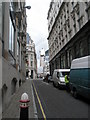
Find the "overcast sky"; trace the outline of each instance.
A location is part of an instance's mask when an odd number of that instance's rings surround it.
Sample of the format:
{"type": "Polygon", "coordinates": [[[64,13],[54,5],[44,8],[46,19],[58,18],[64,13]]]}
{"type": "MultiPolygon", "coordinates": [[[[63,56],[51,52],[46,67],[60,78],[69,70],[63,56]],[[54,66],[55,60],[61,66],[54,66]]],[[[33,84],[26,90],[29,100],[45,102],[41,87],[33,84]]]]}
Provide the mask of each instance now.
{"type": "Polygon", "coordinates": [[[49,9],[49,5],[51,1],[52,0],[26,0],[26,5],[30,5],[31,7],[31,9],[29,10],[27,10],[27,31],[31,37],[32,40],[34,41],[37,54],[37,58],[39,58],[39,53],[41,52],[39,52],[43,47],[45,51],[46,50],[48,49],[48,43],[47,39],[48,35],[48,27],[47,14],[49,9]]]}

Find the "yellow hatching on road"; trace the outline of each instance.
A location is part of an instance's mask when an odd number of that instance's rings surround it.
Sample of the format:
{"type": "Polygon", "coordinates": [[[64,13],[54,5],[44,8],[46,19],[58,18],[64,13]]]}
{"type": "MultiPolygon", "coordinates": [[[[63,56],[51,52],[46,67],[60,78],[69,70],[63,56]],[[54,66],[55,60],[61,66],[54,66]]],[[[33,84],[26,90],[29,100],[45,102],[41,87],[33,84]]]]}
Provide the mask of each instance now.
{"type": "Polygon", "coordinates": [[[44,120],[46,120],[46,116],[44,112],[43,108],[41,104],[41,102],[39,98],[38,94],[35,87],[34,83],[32,82],[35,92],[36,96],[37,96],[38,102],[40,106],[40,107],[44,120]]]}

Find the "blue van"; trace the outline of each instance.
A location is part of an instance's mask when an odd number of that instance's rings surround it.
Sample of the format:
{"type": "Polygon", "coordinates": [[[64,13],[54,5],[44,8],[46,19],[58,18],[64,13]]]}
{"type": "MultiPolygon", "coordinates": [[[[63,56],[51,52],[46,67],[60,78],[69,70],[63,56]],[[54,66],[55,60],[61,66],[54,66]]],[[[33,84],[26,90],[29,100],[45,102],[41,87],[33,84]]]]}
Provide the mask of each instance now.
{"type": "Polygon", "coordinates": [[[90,99],[90,56],[86,56],[81,58],[75,59],[73,60],[71,65],[70,74],[70,84],[71,92],[72,92],[74,97],[77,97],[78,94],[83,96],[89,99],[90,99]]]}

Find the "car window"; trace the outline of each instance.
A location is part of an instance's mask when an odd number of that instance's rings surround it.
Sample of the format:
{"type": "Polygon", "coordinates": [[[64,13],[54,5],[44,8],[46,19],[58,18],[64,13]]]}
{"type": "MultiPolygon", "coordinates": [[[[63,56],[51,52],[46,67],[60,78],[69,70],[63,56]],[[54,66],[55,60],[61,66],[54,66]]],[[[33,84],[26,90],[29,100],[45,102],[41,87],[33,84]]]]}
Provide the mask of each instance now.
{"type": "Polygon", "coordinates": [[[70,72],[60,72],[60,77],[65,77],[63,76],[68,75],[68,77],[70,72]]]}
{"type": "Polygon", "coordinates": [[[57,72],[57,78],[61,77],[60,76],[59,72],[57,72]]]}

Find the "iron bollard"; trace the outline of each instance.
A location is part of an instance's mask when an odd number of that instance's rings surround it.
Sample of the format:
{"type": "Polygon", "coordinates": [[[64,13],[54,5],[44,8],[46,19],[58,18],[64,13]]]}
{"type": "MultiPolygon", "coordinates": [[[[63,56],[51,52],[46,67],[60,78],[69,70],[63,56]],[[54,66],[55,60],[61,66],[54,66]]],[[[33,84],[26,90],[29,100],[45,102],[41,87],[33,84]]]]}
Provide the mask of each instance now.
{"type": "Polygon", "coordinates": [[[28,99],[28,94],[27,93],[23,93],[21,97],[21,100],[18,102],[22,103],[20,105],[20,120],[28,120],[28,106],[29,108],[28,102],[30,102],[29,97],[28,99]]]}

